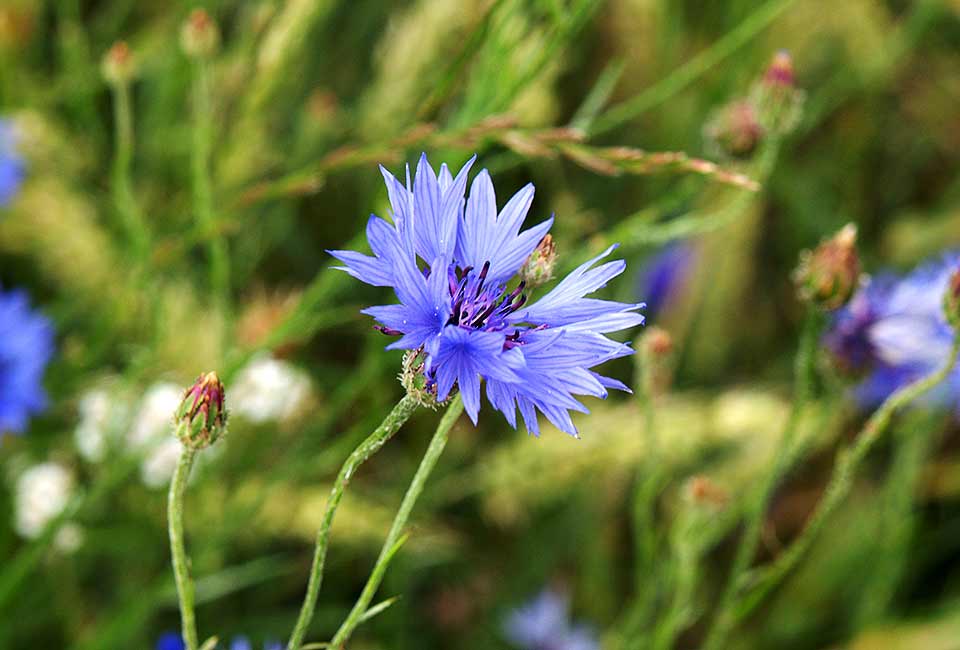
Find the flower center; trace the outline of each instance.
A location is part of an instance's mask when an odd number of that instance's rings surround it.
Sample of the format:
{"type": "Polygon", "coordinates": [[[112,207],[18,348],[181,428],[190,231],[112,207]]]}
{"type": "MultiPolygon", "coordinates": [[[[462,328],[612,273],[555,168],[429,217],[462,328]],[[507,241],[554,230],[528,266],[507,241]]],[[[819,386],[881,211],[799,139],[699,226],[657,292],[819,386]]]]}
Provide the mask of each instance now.
{"type": "Polygon", "coordinates": [[[453,264],[448,271],[449,284],[452,301],[452,312],[447,324],[469,328],[496,331],[510,327],[506,318],[525,304],[527,297],[523,292],[526,283],[521,281],[516,288],[508,293],[503,283],[486,283],[491,262],[486,261],[479,273],[472,273],[473,267],[459,269],[453,264]]]}

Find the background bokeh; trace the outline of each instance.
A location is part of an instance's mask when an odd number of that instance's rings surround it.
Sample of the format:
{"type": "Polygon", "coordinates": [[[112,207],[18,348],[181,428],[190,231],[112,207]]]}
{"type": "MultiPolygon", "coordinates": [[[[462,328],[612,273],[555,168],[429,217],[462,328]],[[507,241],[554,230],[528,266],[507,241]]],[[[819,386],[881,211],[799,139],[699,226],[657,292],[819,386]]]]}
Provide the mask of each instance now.
{"type": "MultiPolygon", "coordinates": [[[[658,0],[264,1],[3,0],[0,10],[0,118],[10,125],[26,177],[0,215],[0,284],[25,290],[56,330],[56,350],[44,378],[50,406],[21,434],[0,437],[0,648],[152,648],[162,633],[179,626],[165,526],[166,483],[178,450],[167,425],[178,391],[202,371],[219,370],[234,414],[228,439],[204,455],[187,496],[187,540],[198,582],[200,636],[285,639],[299,609],[323,504],[340,463],[403,393],[396,379],[402,357],[358,310],[392,298],[333,269],[327,248],[359,248],[368,213],[389,214],[378,163],[398,175],[423,152],[456,168],[475,152],[494,176],[500,203],[529,180],[537,186],[530,223],[555,214],[554,238],[565,271],[618,240],[629,270],[604,291],[610,298],[644,300],[651,288],[649,265],[668,246],[682,268],[649,315],[674,337],[673,368],[655,396],[661,492],[653,521],[669,590],[638,639],[623,633],[648,573],[637,571],[634,505],[652,456],[637,398],[618,393],[577,419],[581,441],[548,427],[539,440],[515,431],[488,408],[476,428],[463,418],[414,515],[410,538],[393,562],[377,598],[401,597],[358,630],[351,648],[509,648],[503,620],[547,587],[570,595],[573,620],[591,625],[604,648],[649,647],[665,611],[677,616],[675,648],[698,648],[736,548],[739,516],[775,448],[788,412],[801,311],[790,277],[800,251],[854,221],[865,271],[904,270],[960,242],[960,6],[956,1],[780,0],[711,3],[658,0]],[[764,72],[781,49],[789,53],[795,77],[776,108],[752,117],[724,107],[764,92],[764,72]],[[220,28],[220,48],[198,63],[182,52],[181,26],[195,7],[204,6],[220,28]],[[25,496],[25,474],[38,463],[56,464],[38,480],[53,493],[25,496]],[[695,576],[672,571],[684,549],[694,555],[695,576]],[[24,524],[24,507],[43,521],[24,524]]],[[[951,410],[927,405],[899,417],[800,567],[732,634],[730,648],[960,648],[960,458],[951,410]]],[[[312,640],[327,640],[356,599],[439,414],[422,410],[352,481],[336,522],[312,640]]],[[[797,535],[829,476],[837,449],[857,431],[866,415],[841,384],[824,380],[799,430],[805,451],[771,502],[757,562],[769,560],[797,535]]],[[[610,363],[606,373],[634,385],[634,361],[610,363]]]]}

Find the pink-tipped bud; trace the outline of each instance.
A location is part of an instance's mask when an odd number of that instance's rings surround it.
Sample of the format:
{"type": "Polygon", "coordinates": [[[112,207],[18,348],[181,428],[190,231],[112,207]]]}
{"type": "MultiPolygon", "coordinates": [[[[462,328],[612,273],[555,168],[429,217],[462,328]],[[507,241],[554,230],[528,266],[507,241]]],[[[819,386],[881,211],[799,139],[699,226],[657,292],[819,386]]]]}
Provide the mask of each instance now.
{"type": "Polygon", "coordinates": [[[224,387],[214,371],[199,376],[192,386],[187,388],[175,415],[177,434],[184,446],[194,449],[202,449],[213,444],[225,433],[227,415],[224,404],[224,387]]]}
{"type": "Polygon", "coordinates": [[[181,47],[186,54],[193,58],[209,57],[216,53],[220,42],[220,33],[217,25],[208,13],[203,9],[198,8],[191,12],[181,29],[181,47]]]}
{"type": "Polygon", "coordinates": [[[129,83],[135,74],[136,66],[131,50],[125,41],[118,41],[110,48],[104,56],[101,66],[102,73],[107,82],[113,85],[121,85],[129,83]]]}
{"type": "Polygon", "coordinates": [[[781,50],[774,55],[773,59],[764,74],[764,81],[767,85],[774,86],[794,86],[795,80],[794,68],[792,58],[787,51],[781,50]]]}
{"type": "Polygon", "coordinates": [[[856,247],[856,225],[848,224],[832,237],[822,242],[812,251],[805,251],[801,254],[800,263],[794,275],[800,297],[826,310],[838,309],[847,303],[855,291],[860,280],[861,269],[856,247]]]}

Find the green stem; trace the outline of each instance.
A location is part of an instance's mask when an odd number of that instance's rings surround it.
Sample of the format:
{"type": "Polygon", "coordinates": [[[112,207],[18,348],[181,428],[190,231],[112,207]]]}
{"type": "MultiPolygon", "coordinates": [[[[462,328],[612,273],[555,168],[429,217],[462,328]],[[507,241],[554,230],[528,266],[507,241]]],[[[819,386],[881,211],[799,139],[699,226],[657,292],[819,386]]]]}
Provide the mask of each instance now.
{"type": "Polygon", "coordinates": [[[226,242],[217,230],[213,204],[213,196],[210,164],[213,135],[213,119],[211,103],[211,88],[209,64],[205,58],[199,57],[194,60],[193,101],[194,116],[192,164],[193,188],[193,197],[197,223],[207,243],[210,268],[210,286],[222,308],[229,307],[229,260],[226,242]]]}
{"type": "Polygon", "coordinates": [[[660,591],[659,569],[656,562],[658,539],[655,519],[657,499],[663,483],[664,471],[660,456],[660,444],[653,402],[655,364],[659,363],[651,355],[640,353],[637,358],[639,365],[635,384],[647,445],[645,460],[639,467],[633,506],[633,523],[635,542],[635,552],[637,565],[635,575],[637,595],[627,617],[625,638],[638,641],[642,638],[640,631],[648,615],[655,605],[660,591]]]}
{"type": "Polygon", "coordinates": [[[596,136],[614,129],[671,98],[675,94],[683,90],[721,61],[730,56],[766,27],[792,4],[794,0],[769,0],[732,30],[726,34],[707,49],[692,58],[668,76],[632,98],[614,106],[598,117],[589,133],[591,137],[596,136]]]}
{"type": "Polygon", "coordinates": [[[820,327],[819,313],[809,306],[795,361],[795,394],[790,414],[778,444],[770,471],[763,479],[755,500],[747,509],[745,526],[736,555],[717,609],[717,613],[703,645],[703,650],[715,650],[723,647],[735,621],[732,609],[742,577],[749,568],[758,548],[766,511],[770,500],[784,474],[788,471],[795,456],[792,452],[796,433],[804,408],[812,396],[812,377],[820,327]]]}
{"type": "Polygon", "coordinates": [[[114,100],[115,140],[112,192],[115,206],[122,220],[124,229],[129,240],[135,259],[142,260],[149,250],[149,235],[144,218],[134,198],[131,167],[133,158],[134,138],[132,106],[129,82],[112,84],[114,100]]]}
{"type": "Polygon", "coordinates": [[[305,598],[297,621],[287,646],[288,650],[299,650],[310,624],[316,607],[319,590],[321,586],[325,559],[333,520],[346,487],[358,467],[372,456],[395,434],[417,408],[417,401],[408,395],[401,399],[376,430],[353,451],[343,465],[333,485],[317,535],[312,565],[305,598]]]}
{"type": "Polygon", "coordinates": [[[858,436],[852,447],[840,453],[833,474],[817,507],[799,538],[783,553],[758,575],[753,591],[742,598],[734,615],[734,623],[748,615],[762,600],[796,565],[811,545],[829,517],[850,492],[857,470],[876,442],[888,427],[895,413],[933,388],[947,377],[956,365],[960,346],[960,335],[955,339],[947,361],[941,368],[893,393],[871,416],[858,436]]]}
{"type": "MultiPolygon", "coordinates": [[[[700,573],[700,560],[702,549],[688,514],[682,516],[673,535],[673,556],[671,564],[673,568],[673,596],[666,611],[660,618],[654,631],[651,646],[654,650],[668,650],[672,648],[678,635],[688,624],[692,615],[693,599],[700,573]]],[[[642,635],[633,639],[642,644],[642,635]]]]}
{"type": "Polygon", "coordinates": [[[330,648],[339,649],[344,647],[353,631],[361,621],[374,596],[389,562],[401,537],[402,531],[416,502],[420,495],[447,442],[450,429],[463,411],[462,395],[458,394],[453,399],[440,422],[424,456],[404,497],[385,540],[373,570],[358,600],[330,643],[330,648]]]}
{"type": "Polygon", "coordinates": [[[168,503],[168,519],[172,561],[182,621],[182,636],[187,650],[197,650],[199,645],[194,610],[195,595],[193,582],[190,576],[187,556],[184,543],[183,520],[184,497],[190,471],[196,454],[195,450],[184,447],[171,482],[168,503]]]}

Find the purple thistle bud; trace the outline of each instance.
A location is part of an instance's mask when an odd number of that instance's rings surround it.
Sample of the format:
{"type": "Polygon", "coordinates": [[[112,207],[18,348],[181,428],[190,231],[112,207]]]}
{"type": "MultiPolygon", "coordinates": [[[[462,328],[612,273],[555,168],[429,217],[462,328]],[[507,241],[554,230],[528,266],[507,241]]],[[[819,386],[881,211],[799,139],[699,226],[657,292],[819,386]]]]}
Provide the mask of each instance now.
{"type": "Polygon", "coordinates": [[[177,424],[177,434],[184,446],[196,449],[202,449],[216,442],[225,432],[227,415],[224,406],[224,388],[215,371],[200,375],[194,384],[186,390],[175,416],[177,424]]]}

